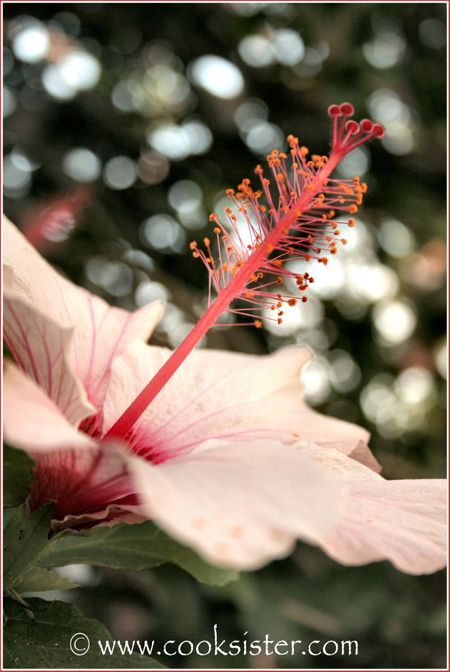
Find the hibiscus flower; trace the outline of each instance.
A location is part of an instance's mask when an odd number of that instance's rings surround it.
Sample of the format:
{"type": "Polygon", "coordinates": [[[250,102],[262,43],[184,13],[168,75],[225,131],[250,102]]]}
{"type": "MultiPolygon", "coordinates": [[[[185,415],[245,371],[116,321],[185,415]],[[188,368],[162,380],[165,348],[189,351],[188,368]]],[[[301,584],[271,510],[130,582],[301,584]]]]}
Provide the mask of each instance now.
{"type": "Polygon", "coordinates": [[[388,558],[398,569],[415,574],[433,572],[445,566],[445,482],[440,480],[384,480],[379,474],[379,466],[368,447],[368,432],[355,425],[320,415],[308,408],[300,396],[299,372],[311,355],[306,348],[285,348],[269,356],[253,356],[209,350],[193,350],[141,414],[125,437],[117,438],[110,430],[150,380],[170,358],[170,350],[145,345],[164,309],[160,303],[150,304],[133,313],[115,308],[59,275],[5,218],[4,223],[4,337],[16,364],[8,361],[5,372],[5,440],[28,453],[36,464],[28,503],[31,510],[53,499],[57,503],[53,529],[149,519],[214,563],[239,569],[253,569],[289,553],[298,538],[319,546],[338,561],[352,566],[388,558]]]}

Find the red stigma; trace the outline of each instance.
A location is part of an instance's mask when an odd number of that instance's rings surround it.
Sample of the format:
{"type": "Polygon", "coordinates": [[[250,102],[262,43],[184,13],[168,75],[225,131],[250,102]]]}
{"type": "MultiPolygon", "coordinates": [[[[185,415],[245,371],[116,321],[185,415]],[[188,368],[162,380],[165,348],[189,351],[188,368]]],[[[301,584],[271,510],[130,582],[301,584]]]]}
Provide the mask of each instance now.
{"type": "Polygon", "coordinates": [[[354,112],[354,108],[352,104],[347,102],[343,102],[339,107],[341,115],[348,116],[353,116],[354,112]]]}
{"type": "Polygon", "coordinates": [[[360,126],[357,122],[353,120],[350,120],[346,122],[346,126],[345,127],[348,132],[352,134],[356,133],[360,130],[360,126]]]}
{"type": "Polygon", "coordinates": [[[374,122],[369,119],[363,119],[359,123],[352,119],[348,119],[354,114],[354,106],[347,102],[337,105],[330,105],[328,113],[333,120],[332,153],[339,155],[341,159],[347,154],[355,149],[362,144],[373,138],[380,138],[384,136],[384,129],[382,125],[374,122]]]}
{"type": "Polygon", "coordinates": [[[385,136],[385,131],[384,127],[380,124],[376,123],[373,127],[372,131],[375,137],[379,139],[385,136]]]}
{"type": "Polygon", "coordinates": [[[374,124],[371,120],[367,119],[363,119],[360,123],[361,128],[364,132],[369,133],[373,130],[374,124]]]}
{"type": "Polygon", "coordinates": [[[330,105],[328,109],[328,115],[331,117],[335,117],[340,115],[341,114],[339,105],[334,104],[332,105],[330,105]]]}

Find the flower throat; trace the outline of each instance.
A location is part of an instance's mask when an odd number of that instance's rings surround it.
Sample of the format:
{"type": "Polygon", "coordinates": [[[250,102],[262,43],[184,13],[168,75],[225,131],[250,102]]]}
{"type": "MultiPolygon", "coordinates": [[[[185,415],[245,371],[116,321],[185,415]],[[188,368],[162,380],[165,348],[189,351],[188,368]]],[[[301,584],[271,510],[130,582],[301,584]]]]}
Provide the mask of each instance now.
{"type": "Polygon", "coordinates": [[[209,278],[208,308],[184,340],[106,434],[104,438],[125,438],[146,409],[209,329],[217,324],[219,317],[226,312],[251,319],[239,325],[252,324],[258,328],[262,326],[260,317],[263,312],[281,325],[285,307],[306,301],[305,291],[314,279],[309,273],[298,274],[289,269],[285,262],[299,260],[328,264],[328,254],[337,254],[338,244],[345,245],[347,241],[341,234],[341,228],[355,226],[354,216],[368,187],[358,179],[332,179],[331,174],[346,155],[370,139],[384,137],[384,128],[368,119],[357,122],[352,119],[354,108],[349,102],[330,106],[328,113],[332,120],[332,142],[329,156],[309,155],[309,151],[292,135],[288,136],[290,156],[275,149],[267,156],[269,178],[258,164],[255,170],[259,187],[254,191],[249,179],[244,179],[237,189],[226,191],[232,206],[225,209],[226,220],[222,220],[214,213],[209,217],[215,238],[215,254],[210,238],[204,237],[202,248],[194,240],[190,245],[193,256],[201,260],[207,269],[209,278]],[[287,279],[296,286],[298,295],[294,296],[283,288],[287,279]],[[246,224],[245,241],[238,218],[246,224]]]}

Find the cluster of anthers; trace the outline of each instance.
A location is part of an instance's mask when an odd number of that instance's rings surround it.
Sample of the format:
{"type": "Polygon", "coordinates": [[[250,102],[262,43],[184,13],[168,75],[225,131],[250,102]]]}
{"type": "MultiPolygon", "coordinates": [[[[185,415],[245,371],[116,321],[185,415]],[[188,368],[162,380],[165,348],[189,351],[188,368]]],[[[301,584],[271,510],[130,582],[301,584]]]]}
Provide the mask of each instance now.
{"type": "Polygon", "coordinates": [[[244,179],[236,190],[228,189],[227,194],[231,202],[222,219],[214,212],[209,217],[216,240],[215,245],[208,236],[204,238],[202,247],[195,241],[189,243],[193,256],[203,262],[209,272],[209,305],[224,292],[239,302],[228,306],[227,312],[251,318],[256,327],[262,326],[261,319],[256,319],[263,311],[267,318],[282,323],[285,306],[293,306],[299,301],[306,302],[305,290],[315,279],[308,273],[295,273],[291,268],[290,261],[303,260],[327,264],[329,256],[337,253],[339,244],[345,245],[347,241],[342,234],[343,230],[356,224],[355,217],[368,186],[356,176],[352,179],[331,178],[332,171],[347,154],[372,138],[381,138],[384,134],[384,128],[368,119],[357,122],[349,118],[355,113],[351,103],[330,106],[328,112],[333,121],[332,143],[330,156],[313,154],[292,135],[287,137],[291,156],[275,149],[267,157],[269,175],[265,174],[260,164],[255,169],[259,187],[253,188],[249,179],[244,179]],[[232,285],[236,286],[234,292],[227,291],[232,285]]]}

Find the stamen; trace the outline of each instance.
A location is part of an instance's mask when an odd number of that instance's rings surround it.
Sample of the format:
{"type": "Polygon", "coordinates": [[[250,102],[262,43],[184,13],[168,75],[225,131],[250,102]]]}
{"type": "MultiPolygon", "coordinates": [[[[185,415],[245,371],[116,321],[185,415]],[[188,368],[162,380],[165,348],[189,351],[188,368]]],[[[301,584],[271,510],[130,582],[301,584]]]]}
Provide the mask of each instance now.
{"type": "MultiPolygon", "coordinates": [[[[337,254],[337,241],[345,245],[347,241],[340,237],[342,227],[355,227],[355,220],[347,217],[357,212],[367,188],[359,179],[335,179],[330,176],[338,164],[352,150],[371,139],[382,137],[384,128],[365,118],[359,124],[351,118],[355,110],[349,102],[330,106],[328,113],[333,121],[332,147],[329,157],[312,154],[310,160],[308,147],[300,146],[298,137],[289,135],[290,160],[285,153],[274,150],[266,157],[272,179],[267,179],[261,166],[256,167],[255,172],[259,187],[255,189],[246,177],[236,189],[227,189],[230,205],[225,211],[225,221],[213,212],[209,218],[215,243],[208,237],[203,238],[203,250],[195,240],[189,244],[194,258],[200,259],[207,269],[209,277],[208,309],[185,339],[154,377],[107,433],[108,437],[125,437],[142,414],[193,349],[224,312],[250,317],[254,326],[260,328],[262,323],[257,314],[269,309],[278,310],[273,319],[282,324],[284,306],[294,306],[297,299],[290,294],[279,294],[274,288],[282,286],[285,278],[296,280],[298,292],[304,292],[313,281],[309,274],[298,276],[290,270],[288,262],[296,260],[312,261],[328,265],[328,254],[337,254]],[[345,219],[338,219],[340,212],[345,219]],[[244,236],[242,226],[247,229],[244,236]]],[[[307,296],[300,296],[299,301],[306,302],[307,296]]]]}

